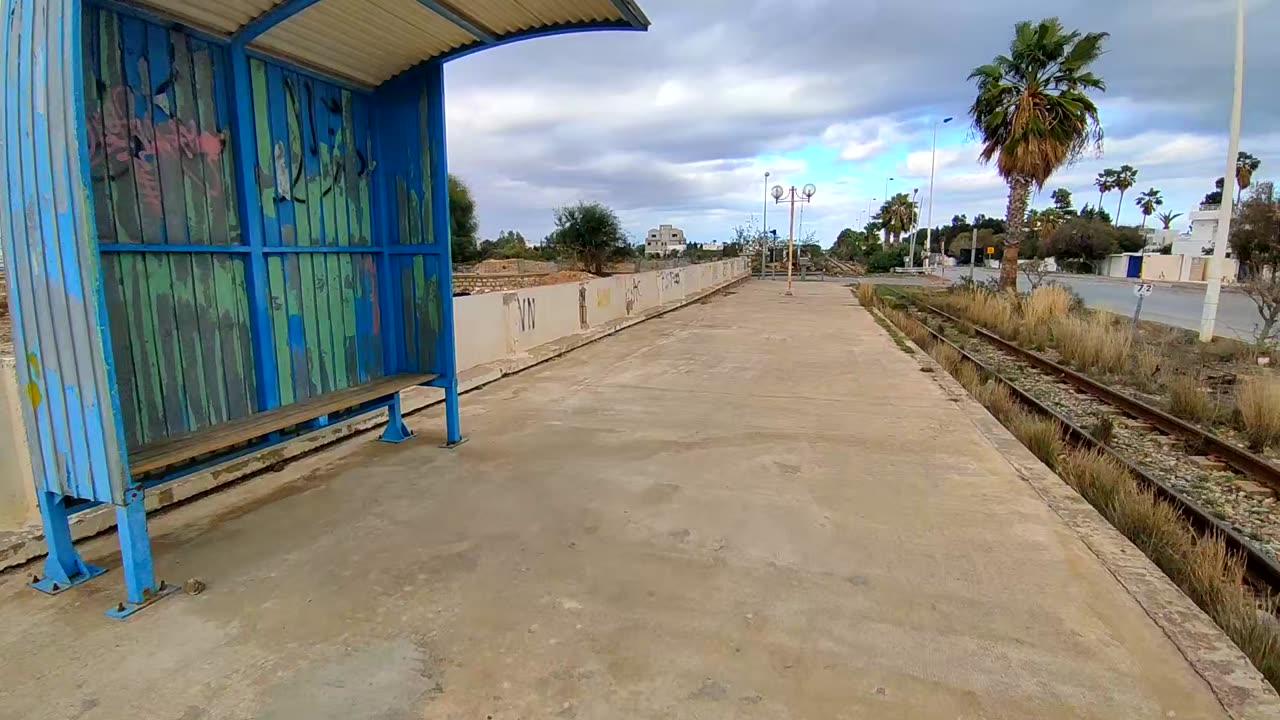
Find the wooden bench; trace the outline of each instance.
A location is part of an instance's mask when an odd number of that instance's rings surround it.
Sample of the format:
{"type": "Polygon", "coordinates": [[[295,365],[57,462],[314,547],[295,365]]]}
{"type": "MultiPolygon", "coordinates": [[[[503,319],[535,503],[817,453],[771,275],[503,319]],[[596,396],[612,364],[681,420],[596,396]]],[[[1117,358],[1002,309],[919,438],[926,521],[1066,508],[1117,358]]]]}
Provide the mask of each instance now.
{"type": "Polygon", "coordinates": [[[438,376],[433,374],[396,374],[357,386],[333,392],[301,402],[258,413],[233,421],[193,432],[167,438],[144,446],[129,455],[130,472],[136,477],[213,453],[229,449],[272,433],[287,429],[351,407],[394,394],[408,388],[425,384],[438,376]]]}

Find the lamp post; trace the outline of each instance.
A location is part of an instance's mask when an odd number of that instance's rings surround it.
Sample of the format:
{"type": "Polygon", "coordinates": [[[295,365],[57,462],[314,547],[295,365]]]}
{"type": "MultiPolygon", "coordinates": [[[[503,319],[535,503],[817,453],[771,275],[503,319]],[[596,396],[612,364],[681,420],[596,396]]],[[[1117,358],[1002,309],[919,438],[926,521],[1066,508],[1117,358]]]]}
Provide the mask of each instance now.
{"type": "Polygon", "coordinates": [[[768,235],[767,217],[768,197],[769,197],[768,182],[771,173],[766,171],[764,175],[764,180],[766,195],[764,202],[764,208],[762,224],[762,231],[760,236],[761,248],[761,273],[760,278],[764,281],[766,270],[766,251],[767,243],[766,239],[768,235]]]}
{"type": "Polygon", "coordinates": [[[909,234],[909,245],[908,270],[914,270],[914,259],[915,239],[919,215],[915,210],[916,200],[919,188],[914,188],[912,194],[910,204],[913,220],[908,230],[909,234]]]}
{"type": "Polygon", "coordinates": [[[775,185],[771,193],[776,203],[784,202],[785,195],[790,206],[790,218],[787,260],[787,283],[786,296],[792,296],[792,262],[794,243],[795,221],[795,209],[796,203],[808,203],[816,192],[816,186],[812,184],[806,184],[799,192],[793,185],[789,190],[785,190],[781,185],[775,185]]]}
{"type": "Polygon", "coordinates": [[[927,219],[926,242],[925,267],[927,270],[928,264],[928,256],[931,251],[932,215],[934,203],[934,183],[936,171],[937,132],[940,125],[950,123],[954,118],[949,116],[934,124],[933,129],[933,136],[930,179],[929,190],[929,203],[927,219]]]}
{"type": "Polygon", "coordinates": [[[1228,154],[1217,228],[1214,240],[1214,253],[1208,265],[1207,278],[1208,282],[1203,309],[1200,339],[1203,343],[1213,340],[1221,289],[1223,268],[1229,237],[1233,206],[1233,198],[1238,157],[1241,121],[1244,69],[1245,19],[1244,0],[1237,0],[1235,39],[1234,92],[1229,134],[1228,154]]]}

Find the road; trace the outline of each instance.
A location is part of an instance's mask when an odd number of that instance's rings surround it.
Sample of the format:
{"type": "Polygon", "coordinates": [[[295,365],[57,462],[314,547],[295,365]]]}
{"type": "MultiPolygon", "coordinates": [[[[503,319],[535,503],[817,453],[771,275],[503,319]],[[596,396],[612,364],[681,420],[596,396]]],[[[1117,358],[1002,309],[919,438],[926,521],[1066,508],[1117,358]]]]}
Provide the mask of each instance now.
{"type": "MultiPolygon", "coordinates": [[[[462,406],[467,445],[441,450],[438,408],[407,419],[420,436],[403,444],[347,443],[320,457],[150,518],[158,578],[205,580],[204,593],[168,599],[121,624],[102,616],[119,583],[105,578],[48,598],[24,586],[30,571],[0,575],[0,655],[5,662],[0,717],[28,720],[454,718],[760,718],[1162,718],[1226,720],[1220,696],[1236,703],[1242,692],[1210,688],[1218,677],[1254,677],[1225,636],[1209,626],[1192,645],[1174,645],[1179,628],[1208,627],[1208,620],[953,383],[904,354],[840,284],[803,282],[786,298],[778,284],[754,281],[465,395],[462,406]],[[1214,657],[1202,675],[1187,658],[1214,657]],[[931,452],[920,452],[912,435],[930,437],[931,452]]],[[[119,572],[112,538],[83,543],[84,559],[119,572]]]]}
{"type": "MultiPolygon", "coordinates": [[[[1153,321],[1195,330],[1199,330],[1205,290],[1196,287],[1178,288],[1156,286],[1151,296],[1144,301],[1142,318],[1153,321]]],[[[1050,276],[1053,281],[1069,286],[1083,297],[1088,306],[1128,316],[1132,315],[1136,301],[1129,283],[1083,275],[1057,274],[1050,276]]],[[[1253,340],[1255,325],[1260,321],[1255,306],[1245,295],[1235,292],[1224,292],[1219,306],[1218,333],[1246,340],[1253,340]]],[[[975,268],[975,279],[979,281],[997,277],[1000,271],[981,268],[975,268]]],[[[946,275],[953,280],[969,274],[968,267],[948,269],[946,275]]],[[[1019,275],[1019,288],[1026,291],[1028,285],[1025,276],[1019,275]]]]}

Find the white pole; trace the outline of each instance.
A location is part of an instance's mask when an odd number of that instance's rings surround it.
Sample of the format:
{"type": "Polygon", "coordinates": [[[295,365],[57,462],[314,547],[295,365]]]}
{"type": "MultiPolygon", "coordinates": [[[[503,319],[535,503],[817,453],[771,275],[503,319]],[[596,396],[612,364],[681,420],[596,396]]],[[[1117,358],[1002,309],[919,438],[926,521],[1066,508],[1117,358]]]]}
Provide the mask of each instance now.
{"type": "Polygon", "coordinates": [[[764,184],[766,195],[764,202],[763,223],[762,233],[760,239],[762,247],[761,250],[761,280],[765,279],[766,265],[766,258],[765,260],[768,230],[767,225],[767,213],[769,194],[768,180],[770,176],[770,172],[766,171],[764,178],[764,184]]]}
{"type": "Polygon", "coordinates": [[[941,123],[935,123],[933,130],[933,142],[931,162],[931,169],[929,189],[929,204],[927,221],[926,240],[925,266],[927,269],[928,263],[928,256],[931,250],[932,217],[934,201],[934,186],[936,170],[936,161],[937,133],[939,125],[950,122],[952,118],[949,117],[942,120],[941,123]]]}
{"type": "Polygon", "coordinates": [[[1237,0],[1234,87],[1234,91],[1227,160],[1213,254],[1208,266],[1208,283],[1203,310],[1200,339],[1203,343],[1213,340],[1221,290],[1223,270],[1229,239],[1240,137],[1244,72],[1245,17],[1244,0],[1237,0]]]}

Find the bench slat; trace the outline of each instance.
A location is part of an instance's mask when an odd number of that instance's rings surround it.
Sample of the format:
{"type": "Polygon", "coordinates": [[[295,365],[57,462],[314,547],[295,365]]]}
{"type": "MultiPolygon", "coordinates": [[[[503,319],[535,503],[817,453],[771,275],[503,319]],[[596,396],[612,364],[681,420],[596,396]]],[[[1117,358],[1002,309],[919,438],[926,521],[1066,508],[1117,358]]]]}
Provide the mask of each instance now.
{"type": "Polygon", "coordinates": [[[272,432],[281,430],[412,387],[424,384],[438,376],[433,374],[396,374],[354,387],[326,394],[306,401],[259,413],[224,424],[169,438],[144,446],[128,456],[132,475],[137,476],[250,441],[272,432]]]}

